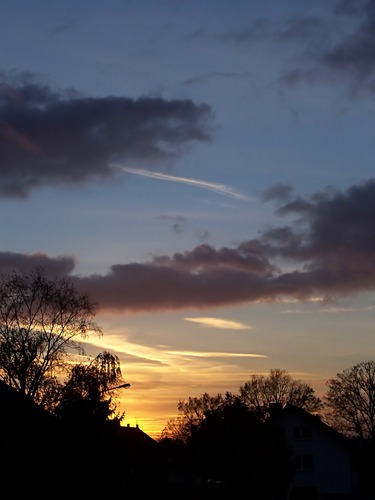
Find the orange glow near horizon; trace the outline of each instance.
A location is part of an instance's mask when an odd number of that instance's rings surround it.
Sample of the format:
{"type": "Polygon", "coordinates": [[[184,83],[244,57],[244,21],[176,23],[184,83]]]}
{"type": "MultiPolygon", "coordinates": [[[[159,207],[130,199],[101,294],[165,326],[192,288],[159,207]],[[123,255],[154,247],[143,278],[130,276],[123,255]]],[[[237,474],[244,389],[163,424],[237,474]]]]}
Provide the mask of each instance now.
{"type": "MultiPolygon", "coordinates": [[[[209,387],[205,390],[203,384],[200,390],[196,391],[196,387],[187,388],[183,395],[179,389],[172,390],[160,388],[157,390],[150,390],[151,394],[149,400],[144,397],[147,391],[142,392],[142,396],[138,398],[138,390],[134,386],[134,393],[130,396],[131,387],[119,400],[119,409],[125,412],[125,417],[122,423],[123,427],[129,424],[132,428],[138,425],[141,430],[155,439],[159,438],[168,421],[177,416],[177,404],[179,400],[186,400],[190,397],[197,397],[206,392],[213,396],[219,393],[224,394],[227,390],[231,392],[236,393],[238,389],[249,377],[241,378],[236,382],[232,381],[232,387],[220,388],[215,386],[211,383],[209,387]]],[[[302,380],[310,385],[314,388],[316,396],[321,398],[325,390],[325,380],[321,379],[309,380],[303,378],[303,374],[291,374],[294,378],[302,380]]]]}
{"type": "Polygon", "coordinates": [[[105,339],[97,338],[90,344],[100,347],[100,351],[107,350],[117,353],[121,360],[123,374],[125,381],[131,384],[130,388],[118,391],[119,403],[119,411],[125,411],[125,417],[121,425],[139,426],[141,430],[155,438],[159,436],[169,420],[177,415],[177,401],[193,397],[197,397],[206,392],[213,394],[220,392],[234,391],[248,378],[248,371],[239,371],[235,361],[240,358],[267,358],[267,355],[252,353],[238,353],[171,350],[164,347],[154,348],[126,341],[123,336],[113,335],[106,335],[105,339]],[[137,360],[130,363],[122,360],[122,353],[137,360]],[[224,387],[222,381],[224,372],[226,381],[224,387]]]}
{"type": "MultiPolygon", "coordinates": [[[[91,338],[88,348],[92,357],[106,350],[119,356],[124,381],[132,385],[127,389],[117,391],[119,412],[126,412],[122,425],[134,427],[138,425],[140,429],[155,439],[159,437],[169,420],[177,416],[177,406],[179,401],[207,393],[212,396],[229,392],[236,394],[240,386],[248,380],[252,374],[268,374],[271,368],[285,368],[276,364],[267,352],[250,352],[235,350],[235,335],[249,335],[249,326],[242,323],[213,321],[214,318],[202,317],[191,323],[196,324],[195,331],[201,338],[200,350],[191,349],[188,341],[175,345],[158,343],[156,330],[153,334],[152,341],[143,338],[141,329],[135,337],[132,331],[121,325],[105,327],[106,334],[100,337],[91,338]],[[200,330],[206,329],[208,324],[216,324],[214,336],[210,330],[203,338],[200,330]],[[233,348],[232,352],[227,351],[228,345],[222,340],[225,336],[230,339],[229,345],[233,348]],[[212,343],[212,335],[215,342],[220,336],[215,332],[223,332],[221,342],[212,343]],[[237,332],[230,336],[228,326],[237,332]],[[227,328],[223,329],[222,324],[226,324],[227,328]]],[[[319,398],[325,393],[325,382],[329,377],[324,378],[324,373],[319,373],[288,370],[292,377],[310,384],[319,398]]],[[[252,332],[250,345],[257,345],[255,336],[252,332]]]]}

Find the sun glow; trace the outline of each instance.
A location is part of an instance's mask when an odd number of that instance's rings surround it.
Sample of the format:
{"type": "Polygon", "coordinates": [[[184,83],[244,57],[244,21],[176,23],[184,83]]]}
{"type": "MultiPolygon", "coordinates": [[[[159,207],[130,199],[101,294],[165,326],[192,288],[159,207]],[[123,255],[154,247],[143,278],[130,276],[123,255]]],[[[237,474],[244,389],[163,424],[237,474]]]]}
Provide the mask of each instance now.
{"type": "Polygon", "coordinates": [[[119,403],[119,411],[125,411],[125,417],[121,425],[138,425],[141,429],[152,437],[158,437],[170,418],[176,417],[177,411],[177,404],[179,400],[198,396],[206,392],[213,394],[224,391],[236,391],[239,387],[248,377],[249,370],[246,366],[246,360],[257,360],[268,359],[265,354],[242,352],[228,352],[224,351],[173,349],[167,345],[158,345],[154,347],[143,345],[130,341],[125,333],[112,333],[101,337],[90,339],[90,345],[101,351],[108,350],[116,354],[120,358],[123,378],[132,385],[129,389],[118,391],[119,403]],[[240,365],[245,362],[245,366],[240,365]]]}

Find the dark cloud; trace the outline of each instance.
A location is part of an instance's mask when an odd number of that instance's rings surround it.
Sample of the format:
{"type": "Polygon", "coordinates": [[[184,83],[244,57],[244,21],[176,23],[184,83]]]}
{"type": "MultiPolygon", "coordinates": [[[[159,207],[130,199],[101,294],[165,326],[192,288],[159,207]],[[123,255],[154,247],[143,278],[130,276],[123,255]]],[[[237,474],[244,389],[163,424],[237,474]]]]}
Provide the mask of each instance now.
{"type": "Polygon", "coordinates": [[[339,2],[333,12],[336,18],[332,19],[331,34],[327,37],[327,31],[324,27],[324,23],[316,19],[305,19],[296,24],[288,24],[281,33],[280,38],[288,36],[290,38],[303,33],[309,34],[318,33],[321,25],[321,38],[324,43],[318,41],[315,37],[311,39],[314,43],[301,48],[301,55],[299,59],[304,62],[284,73],[282,80],[286,85],[294,85],[301,82],[324,82],[349,85],[350,96],[373,94],[375,90],[375,0],[359,0],[355,2],[343,0],[339,2]]]}
{"type": "Polygon", "coordinates": [[[291,186],[282,184],[279,184],[272,186],[266,190],[262,193],[262,200],[266,202],[272,200],[277,199],[275,200],[284,201],[289,200],[291,197],[293,192],[293,188],[291,186]]]}
{"type": "Polygon", "coordinates": [[[344,192],[328,189],[306,197],[295,197],[286,202],[281,201],[276,212],[292,222],[263,231],[259,238],[245,241],[233,248],[226,247],[217,249],[207,244],[200,245],[191,251],[156,257],[149,262],[113,265],[107,275],[73,276],[74,259],[70,258],[50,259],[46,256],[7,254],[0,254],[0,269],[45,264],[55,272],[72,276],[78,288],[87,293],[103,308],[126,312],[170,310],[188,308],[196,309],[209,308],[261,301],[277,301],[281,299],[307,300],[316,297],[334,299],[375,289],[375,179],[351,187],[344,192]]]}
{"type": "Polygon", "coordinates": [[[36,268],[40,268],[43,269],[47,276],[51,278],[64,276],[70,274],[74,269],[76,265],[76,261],[74,257],[70,256],[63,256],[55,258],[52,258],[43,253],[20,254],[12,252],[0,252],[0,274],[8,274],[14,271],[21,272],[29,272],[36,268]]]}
{"type": "Polygon", "coordinates": [[[356,31],[345,38],[323,56],[322,61],[327,67],[334,71],[338,71],[343,74],[352,79],[354,77],[360,82],[365,82],[368,77],[374,75],[375,69],[375,4],[372,0],[367,3],[365,11],[366,15],[364,20],[356,31]]]}
{"type": "Polygon", "coordinates": [[[181,154],[192,141],[204,141],[210,138],[209,126],[212,116],[211,108],[205,104],[199,105],[189,100],[168,100],[144,97],[137,99],[110,96],[101,98],[83,97],[71,90],[60,92],[53,91],[49,86],[38,83],[30,76],[15,75],[12,79],[3,77],[0,82],[0,196],[26,196],[33,188],[45,185],[68,184],[78,184],[98,178],[104,178],[113,174],[111,162],[126,162],[134,168],[141,165],[145,168],[153,162],[170,160],[181,154]]]}
{"type": "Polygon", "coordinates": [[[133,312],[142,311],[158,311],[188,308],[199,309],[256,300],[259,295],[259,288],[262,284],[262,280],[257,273],[245,272],[229,266],[220,266],[216,268],[210,265],[206,268],[202,265],[200,270],[186,269],[174,265],[170,267],[148,263],[111,266],[111,273],[105,276],[92,276],[80,279],[77,283],[78,287],[92,296],[105,309],[133,312]]]}
{"type": "MultiPolygon", "coordinates": [[[[327,2],[326,10],[323,14],[312,7],[305,9],[305,15],[300,14],[286,19],[279,25],[270,19],[263,17],[256,19],[243,29],[221,34],[216,36],[221,42],[247,47],[256,43],[268,43],[275,51],[287,49],[289,64],[278,80],[289,87],[298,83],[324,83],[349,85],[350,96],[373,94],[375,89],[375,0],[338,0],[331,3],[327,2]]],[[[203,75],[187,83],[196,83],[210,75],[203,75]]],[[[195,36],[208,37],[207,32],[200,32],[195,36]]]]}
{"type": "MultiPolygon", "coordinates": [[[[372,280],[372,269],[375,265],[373,258],[375,251],[375,220],[373,216],[375,212],[375,180],[371,180],[363,184],[353,186],[344,193],[330,189],[322,193],[316,193],[309,200],[298,198],[280,207],[278,212],[283,215],[296,215],[298,219],[297,229],[293,229],[293,234],[298,241],[298,245],[290,246],[282,244],[277,250],[282,255],[295,260],[310,261],[309,268],[316,268],[349,270],[354,271],[361,268],[370,273],[368,277],[372,280]]],[[[264,240],[268,240],[269,234],[265,233],[264,240]]]]}
{"type": "Polygon", "coordinates": [[[262,248],[257,241],[243,242],[235,249],[224,247],[225,248],[216,249],[207,244],[203,244],[197,247],[192,251],[174,254],[173,257],[166,256],[156,257],[153,262],[153,265],[191,272],[197,273],[211,269],[229,269],[242,271],[265,275],[274,270],[273,266],[269,262],[262,252],[262,248]]]}

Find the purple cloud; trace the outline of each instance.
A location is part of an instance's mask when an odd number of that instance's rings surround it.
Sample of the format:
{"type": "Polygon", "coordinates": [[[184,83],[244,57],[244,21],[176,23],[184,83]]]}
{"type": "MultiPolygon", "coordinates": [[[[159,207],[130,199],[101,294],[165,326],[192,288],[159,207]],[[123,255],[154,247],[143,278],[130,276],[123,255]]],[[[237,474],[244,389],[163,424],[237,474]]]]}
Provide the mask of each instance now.
{"type": "MultiPolygon", "coordinates": [[[[46,267],[50,274],[71,276],[77,287],[88,294],[104,309],[126,312],[213,308],[259,301],[278,301],[282,299],[308,300],[317,296],[327,299],[335,299],[375,289],[375,178],[361,184],[352,186],[344,192],[328,189],[304,198],[298,196],[285,202],[282,195],[276,212],[282,217],[293,217],[292,223],[277,226],[262,233],[259,238],[246,240],[236,247],[217,248],[203,244],[190,251],[157,257],[147,263],[113,264],[107,275],[74,276],[74,262],[72,257],[50,258],[41,254],[31,255],[0,253],[0,270],[19,269],[30,269],[37,265],[46,267]]],[[[272,192],[283,195],[292,191],[284,188],[272,192]]]]}

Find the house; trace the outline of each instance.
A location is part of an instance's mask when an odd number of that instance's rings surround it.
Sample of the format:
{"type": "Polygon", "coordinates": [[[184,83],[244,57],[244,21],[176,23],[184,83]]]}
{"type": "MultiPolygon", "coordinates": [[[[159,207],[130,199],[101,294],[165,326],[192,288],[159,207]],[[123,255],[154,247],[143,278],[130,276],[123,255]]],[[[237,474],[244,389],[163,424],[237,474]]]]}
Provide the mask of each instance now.
{"type": "Polygon", "coordinates": [[[5,498],[26,498],[35,494],[39,498],[43,498],[42,494],[49,498],[57,488],[60,496],[71,496],[72,492],[78,497],[85,498],[89,496],[106,497],[110,488],[112,495],[136,492],[157,482],[158,462],[158,443],[145,433],[138,427],[123,427],[116,421],[109,421],[100,427],[78,424],[74,422],[64,423],[36,404],[28,397],[21,394],[0,380],[0,494],[5,498]]]}
{"type": "Polygon", "coordinates": [[[59,439],[60,429],[59,424],[53,416],[36,404],[28,397],[21,394],[0,380],[0,493],[5,498],[24,498],[33,491],[33,487],[41,476],[42,470],[44,488],[50,488],[54,464],[54,449],[59,449],[62,440],[59,439]]]}
{"type": "Polygon", "coordinates": [[[105,497],[108,492],[108,483],[102,478],[111,478],[111,491],[117,495],[132,498],[152,498],[152,492],[159,487],[162,477],[159,447],[159,443],[137,426],[121,426],[117,420],[106,421],[103,426],[83,429],[76,431],[77,441],[81,439],[84,444],[87,456],[101,456],[100,463],[91,465],[88,470],[88,482],[96,485],[93,492],[99,496],[105,497]]]}
{"type": "Polygon", "coordinates": [[[271,416],[276,424],[283,428],[286,440],[292,450],[293,458],[293,473],[287,497],[288,500],[301,500],[352,499],[357,491],[358,485],[354,450],[352,442],[326,424],[319,417],[292,405],[281,406],[275,403],[271,410],[271,416]]]}

